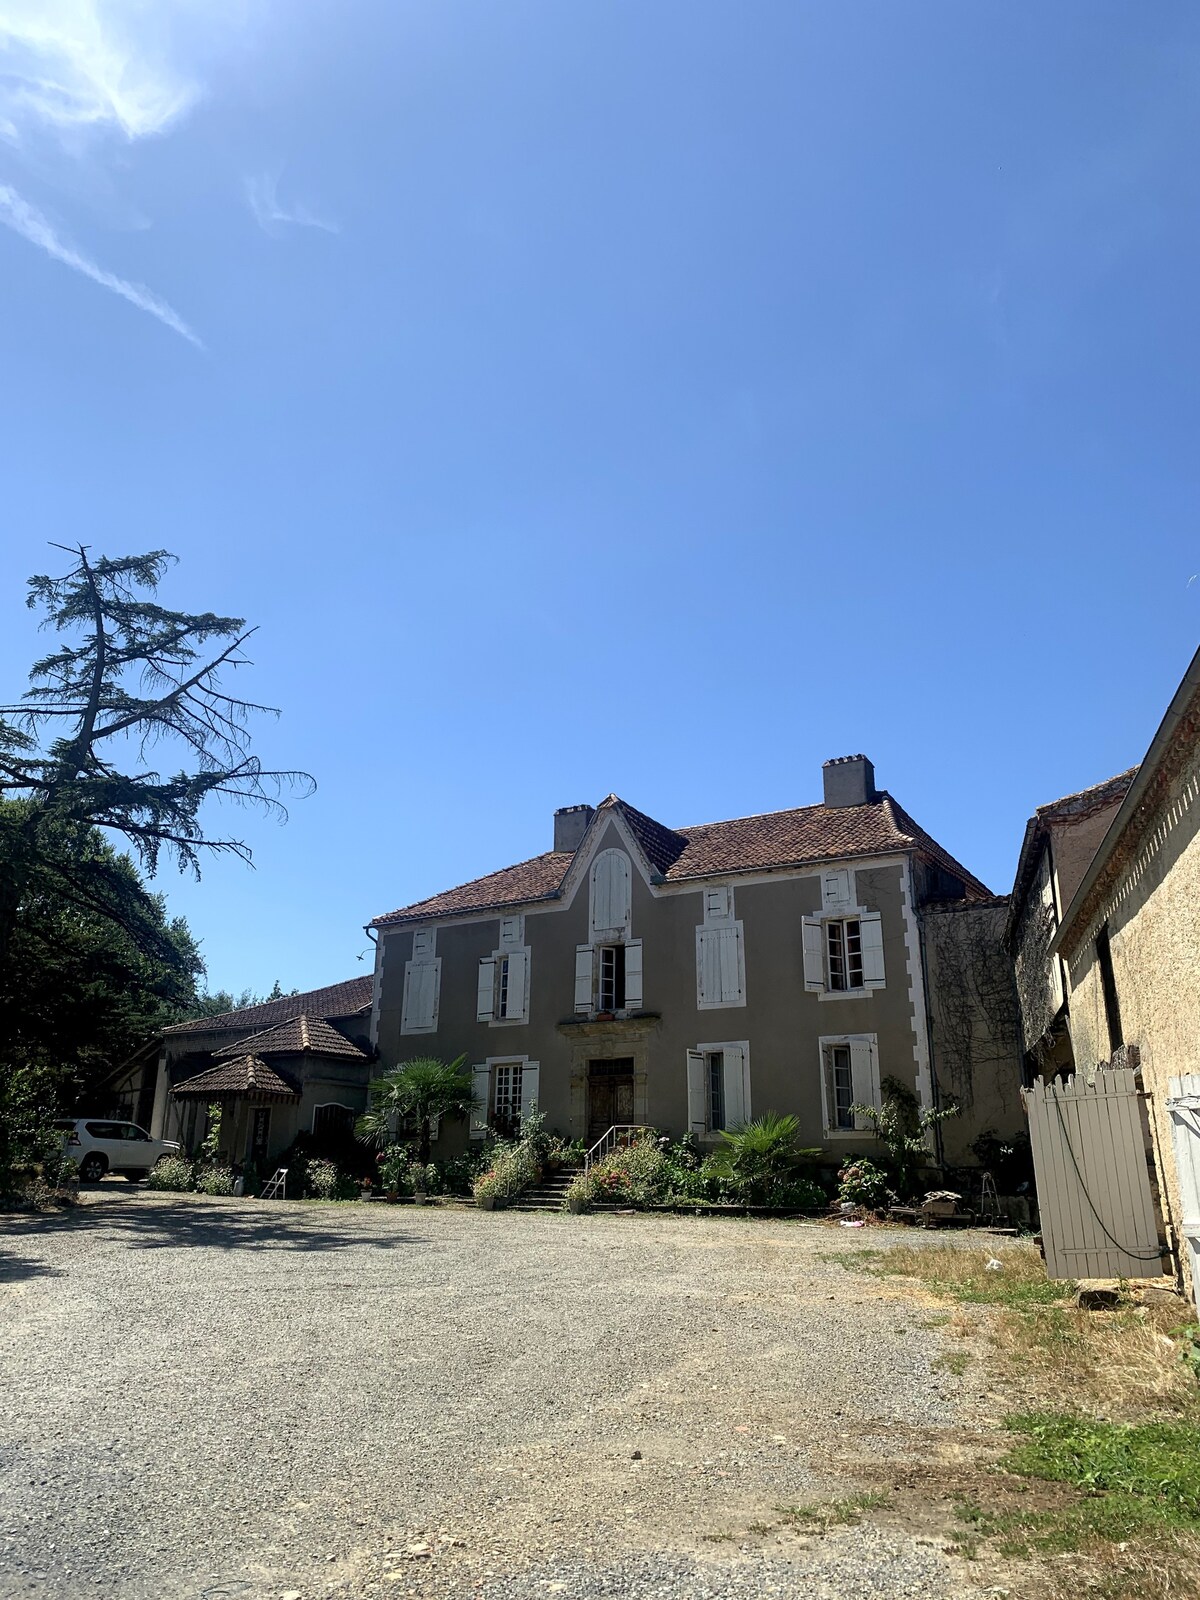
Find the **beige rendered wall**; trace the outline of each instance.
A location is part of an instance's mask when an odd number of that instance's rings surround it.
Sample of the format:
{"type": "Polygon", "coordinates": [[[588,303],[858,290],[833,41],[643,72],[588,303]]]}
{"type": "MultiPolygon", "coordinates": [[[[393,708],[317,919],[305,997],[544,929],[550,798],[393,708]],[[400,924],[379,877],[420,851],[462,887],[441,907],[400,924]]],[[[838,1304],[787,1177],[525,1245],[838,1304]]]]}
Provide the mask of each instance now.
{"type": "Polygon", "coordinates": [[[1180,1199],[1171,1146],[1170,1119],[1163,1106],[1169,1077],[1200,1072],[1200,781],[1194,761],[1158,801],[1147,826],[1148,837],[1127,866],[1108,901],[1094,917],[1080,946],[1067,952],[1070,981],[1070,1025],[1076,1060],[1081,1069],[1110,1058],[1109,1039],[1095,943],[1096,933],[1107,919],[1124,1042],[1139,1047],[1144,1084],[1151,1097],[1149,1104],[1160,1179],[1174,1227],[1179,1225],[1180,1199]]]}
{"type": "MultiPolygon", "coordinates": [[[[791,1112],[800,1117],[804,1144],[826,1144],[832,1159],[871,1145],[870,1137],[843,1134],[825,1141],[822,1118],[820,1036],[865,1032],[878,1035],[880,1073],[916,1086],[918,1036],[910,990],[910,952],[902,901],[905,861],[899,858],[857,873],[857,900],[882,914],[887,987],[866,997],[822,999],[804,989],[801,918],[821,908],[819,873],[735,885],[735,916],[745,927],[746,1006],[699,1010],[696,991],[696,928],[703,920],[703,886],[652,892],[635,865],[632,872],[632,938],[643,940],[644,1010],[658,1017],[611,1022],[579,1022],[573,1014],[575,946],[589,942],[587,880],[570,903],[526,910],[525,932],[531,965],[530,1018],[524,1025],[475,1022],[478,961],[497,949],[499,917],[437,926],[437,954],[442,961],[438,1032],[403,1036],[400,1031],[404,968],[413,948],[411,928],[381,933],[382,967],[377,1039],[381,1070],[422,1053],[450,1059],[464,1053],[472,1065],[503,1055],[522,1056],[540,1062],[539,1105],[552,1128],[575,1138],[587,1133],[583,1081],[589,1059],[633,1056],[637,1118],[680,1137],[688,1127],[686,1052],[692,1047],[749,1041],[750,1113],[791,1112]]],[[[595,848],[626,848],[612,821],[595,848]]],[[[465,1143],[465,1127],[445,1129],[444,1150],[465,1143]]]]}

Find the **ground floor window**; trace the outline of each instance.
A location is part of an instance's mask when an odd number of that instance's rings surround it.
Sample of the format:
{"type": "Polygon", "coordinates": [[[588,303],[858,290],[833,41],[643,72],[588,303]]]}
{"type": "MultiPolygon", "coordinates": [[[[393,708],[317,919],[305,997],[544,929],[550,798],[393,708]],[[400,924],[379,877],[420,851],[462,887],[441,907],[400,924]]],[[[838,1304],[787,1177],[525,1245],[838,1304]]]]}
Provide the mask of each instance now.
{"type": "Polygon", "coordinates": [[[705,1072],[707,1088],[708,1130],[715,1132],[723,1130],[726,1126],[725,1115],[725,1087],[724,1083],[725,1061],[724,1051],[710,1051],[705,1054],[705,1072]]]}
{"type": "Polygon", "coordinates": [[[837,1129],[852,1130],[856,1123],[851,1108],[854,1102],[852,1067],[849,1045],[833,1045],[828,1048],[828,1068],[832,1090],[831,1099],[834,1110],[833,1124],[837,1129]]]}
{"type": "Polygon", "coordinates": [[[520,1131],[524,1063],[497,1064],[494,1073],[493,1100],[493,1126],[502,1137],[516,1137],[520,1131]]]}

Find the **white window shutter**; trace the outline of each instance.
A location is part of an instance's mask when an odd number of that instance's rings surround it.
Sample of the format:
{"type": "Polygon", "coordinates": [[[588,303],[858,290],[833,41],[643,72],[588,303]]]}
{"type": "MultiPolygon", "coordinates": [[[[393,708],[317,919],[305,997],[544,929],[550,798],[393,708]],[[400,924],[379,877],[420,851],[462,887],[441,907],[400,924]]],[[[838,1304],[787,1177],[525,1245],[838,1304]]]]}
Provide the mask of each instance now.
{"type": "Polygon", "coordinates": [[[824,902],[826,906],[841,906],[850,903],[850,890],[849,871],[845,869],[836,869],[825,873],[823,881],[824,902]]]}
{"type": "Polygon", "coordinates": [[[500,948],[507,951],[518,948],[523,944],[523,932],[521,915],[503,918],[500,922],[500,948]]]}
{"type": "Polygon", "coordinates": [[[744,1076],[744,1056],[740,1046],[727,1045],[723,1047],[725,1118],[725,1129],[732,1130],[745,1123],[747,1113],[744,1076]]]}
{"type": "Polygon", "coordinates": [[[432,959],[434,954],[436,933],[436,929],[415,929],[413,936],[413,949],[412,953],[414,961],[427,961],[432,959]]]}
{"type": "Polygon", "coordinates": [[[704,890],[705,922],[710,923],[727,921],[731,913],[730,896],[731,892],[729,886],[718,886],[704,890]]]}
{"type": "Polygon", "coordinates": [[[483,1137],[487,1134],[490,1111],[490,1092],[491,1076],[490,1069],[485,1065],[472,1067],[472,1078],[475,1097],[475,1103],[470,1116],[469,1136],[473,1139],[483,1137]]]}
{"type": "Polygon", "coordinates": [[[825,989],[824,929],[820,918],[804,917],[802,924],[804,978],[806,990],[820,992],[825,989]]]}
{"type": "Polygon", "coordinates": [[[690,1131],[694,1137],[703,1137],[707,1130],[707,1100],[705,1076],[705,1061],[702,1052],[695,1050],[687,1050],[687,1063],[688,1116],[690,1131]]]}
{"type": "Polygon", "coordinates": [[[744,1000],[742,975],[743,969],[743,931],[741,923],[733,926],[717,930],[719,939],[721,1000],[724,1005],[740,1005],[744,1000]]]}
{"type": "Polygon", "coordinates": [[[625,946],[625,1010],[641,1010],[643,1003],[643,945],[641,940],[627,942],[625,946]]]}
{"type": "Polygon", "coordinates": [[[592,945],[581,945],[576,948],[574,1008],[576,1012],[591,1012],[593,997],[593,979],[594,951],[592,945]]]}
{"type": "Polygon", "coordinates": [[[860,921],[861,952],[864,988],[881,988],[885,986],[885,976],[882,925],[881,913],[876,912],[861,914],[860,921]]]}
{"type": "Polygon", "coordinates": [[[720,930],[713,928],[701,928],[698,932],[698,970],[699,1002],[701,1006],[712,1007],[721,1005],[721,969],[720,930]]]}
{"type": "MultiPolygon", "coordinates": [[[[877,1106],[880,1100],[877,1049],[874,1038],[868,1037],[850,1038],[852,1091],[854,1103],[877,1106]]],[[[856,1126],[868,1130],[871,1126],[868,1120],[860,1116],[856,1118],[856,1126]]]]}
{"type": "Polygon", "coordinates": [[[529,966],[527,953],[524,949],[512,952],[507,956],[508,966],[507,999],[507,1020],[527,1020],[528,1011],[527,1002],[528,970],[529,966]]]}
{"type": "Polygon", "coordinates": [[[406,1033],[410,1031],[413,1025],[414,977],[421,969],[412,961],[408,961],[405,966],[402,1007],[401,1032],[406,1033]]]}
{"type": "Polygon", "coordinates": [[[597,857],[592,874],[592,896],[591,911],[593,936],[624,932],[628,928],[630,917],[630,868],[628,858],[618,850],[606,850],[597,857]]]}
{"type": "Polygon", "coordinates": [[[538,1108],[540,1067],[538,1062],[527,1062],[523,1064],[521,1079],[521,1098],[520,1115],[523,1120],[538,1108]]]}
{"type": "Polygon", "coordinates": [[[491,1021],[494,1015],[495,997],[496,963],[495,958],[483,958],[479,964],[477,996],[477,1021],[491,1021]]]}

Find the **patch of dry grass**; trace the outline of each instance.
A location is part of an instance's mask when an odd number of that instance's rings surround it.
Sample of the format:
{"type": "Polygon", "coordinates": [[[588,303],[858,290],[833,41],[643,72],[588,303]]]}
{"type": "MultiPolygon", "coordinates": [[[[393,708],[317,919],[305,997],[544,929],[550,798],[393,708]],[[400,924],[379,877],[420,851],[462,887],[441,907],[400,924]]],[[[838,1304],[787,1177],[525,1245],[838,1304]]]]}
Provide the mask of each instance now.
{"type": "Polygon", "coordinates": [[[1049,1280],[1038,1249],[1028,1242],[997,1242],[995,1250],[947,1242],[923,1246],[901,1245],[840,1258],[845,1265],[879,1275],[907,1278],[938,1297],[959,1302],[945,1330],[961,1337],[979,1329],[978,1317],[966,1307],[987,1305],[996,1309],[985,1328],[1008,1373],[1043,1398],[1070,1396],[1073,1403],[1115,1415],[1142,1416],[1165,1412],[1194,1413],[1200,1407],[1196,1379],[1181,1358],[1183,1344],[1171,1335],[1189,1316],[1185,1302],[1155,1293],[1144,1305],[1130,1297],[1112,1311],[1083,1311],[1073,1304],[1076,1284],[1049,1280]],[[989,1259],[1000,1264],[989,1270],[989,1259]]]}

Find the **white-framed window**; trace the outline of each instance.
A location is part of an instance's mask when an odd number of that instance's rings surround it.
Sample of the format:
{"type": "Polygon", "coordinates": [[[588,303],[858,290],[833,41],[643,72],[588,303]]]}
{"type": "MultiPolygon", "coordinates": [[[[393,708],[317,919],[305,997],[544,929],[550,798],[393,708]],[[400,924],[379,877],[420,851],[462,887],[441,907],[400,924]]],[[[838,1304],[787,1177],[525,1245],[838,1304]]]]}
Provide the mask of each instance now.
{"type": "Polygon", "coordinates": [[[870,1121],[854,1114],[851,1108],[856,1104],[878,1106],[880,1102],[880,1080],[877,1035],[873,1034],[823,1036],[819,1041],[824,1129],[827,1137],[852,1137],[870,1130],[870,1121]]]}
{"type": "Polygon", "coordinates": [[[845,916],[804,917],[802,927],[804,976],[806,989],[824,998],[852,995],[865,996],[886,984],[881,913],[853,906],[845,916]]]}
{"type": "Polygon", "coordinates": [[[527,1023],[529,1015],[530,952],[528,947],[504,949],[503,944],[492,956],[484,958],[479,962],[477,994],[477,1020],[491,1024],[527,1023]]]}
{"type": "Polygon", "coordinates": [[[719,885],[703,890],[704,923],[696,928],[697,1008],[703,1010],[746,1005],[746,980],[743,924],[735,918],[733,886],[719,885]]]}
{"type": "Polygon", "coordinates": [[[401,1034],[431,1033],[437,1031],[440,993],[441,958],[436,956],[436,928],[414,929],[412,956],[405,966],[401,1026],[401,1034]]]}
{"type": "Polygon", "coordinates": [[[475,1104],[471,1117],[469,1132],[472,1139],[482,1138],[492,1131],[504,1137],[513,1137],[519,1134],[523,1122],[537,1106],[540,1071],[540,1064],[524,1056],[494,1057],[472,1068],[475,1104]]]}
{"type": "Polygon", "coordinates": [[[644,1002],[643,948],[641,939],[583,945],[576,948],[574,1009],[577,1014],[604,1014],[625,1015],[641,1010],[644,1002]]]}
{"type": "Polygon", "coordinates": [[[750,1119],[749,1041],[733,1041],[697,1045],[686,1052],[689,1128],[697,1139],[714,1139],[723,1131],[735,1129],[750,1119]]]}

